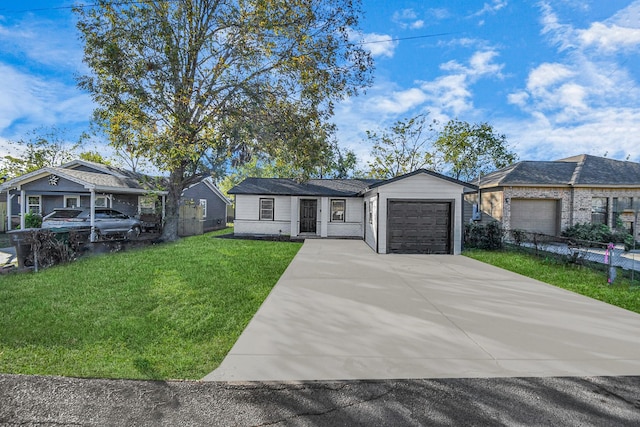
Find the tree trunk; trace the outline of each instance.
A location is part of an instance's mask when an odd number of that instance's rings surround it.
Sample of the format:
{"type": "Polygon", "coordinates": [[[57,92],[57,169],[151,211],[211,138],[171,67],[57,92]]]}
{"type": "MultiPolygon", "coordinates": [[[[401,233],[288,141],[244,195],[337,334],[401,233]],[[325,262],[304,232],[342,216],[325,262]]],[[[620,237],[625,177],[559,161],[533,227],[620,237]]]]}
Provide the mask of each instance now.
{"type": "Polygon", "coordinates": [[[179,209],[180,199],[183,187],[183,175],[181,171],[170,172],[169,181],[169,185],[165,208],[165,222],[162,233],[161,239],[164,241],[174,241],[178,239],[179,209]]]}

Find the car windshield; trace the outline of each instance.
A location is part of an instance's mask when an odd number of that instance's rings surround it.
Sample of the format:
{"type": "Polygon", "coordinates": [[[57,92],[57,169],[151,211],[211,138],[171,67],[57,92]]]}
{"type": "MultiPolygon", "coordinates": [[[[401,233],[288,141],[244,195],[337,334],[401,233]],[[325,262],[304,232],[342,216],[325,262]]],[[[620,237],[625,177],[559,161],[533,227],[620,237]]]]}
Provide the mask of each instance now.
{"type": "Polygon", "coordinates": [[[79,210],[58,210],[60,211],[55,211],[50,217],[49,215],[49,219],[54,219],[61,218],[59,219],[70,218],[75,218],[79,216],[79,214],[83,211],[79,210]]]}

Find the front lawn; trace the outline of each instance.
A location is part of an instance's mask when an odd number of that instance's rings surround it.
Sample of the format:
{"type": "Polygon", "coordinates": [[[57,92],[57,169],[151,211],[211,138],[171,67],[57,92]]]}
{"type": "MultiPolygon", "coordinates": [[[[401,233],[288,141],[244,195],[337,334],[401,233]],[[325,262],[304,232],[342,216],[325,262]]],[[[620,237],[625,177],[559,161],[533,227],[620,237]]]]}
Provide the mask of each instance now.
{"type": "Polygon", "coordinates": [[[229,233],[224,231],[183,239],[178,242],[83,259],[68,265],[55,267],[38,273],[8,275],[0,278],[0,372],[85,377],[149,379],[199,379],[217,367],[300,248],[300,243],[243,240],[213,238],[214,234],[229,233]]]}
{"type": "Polygon", "coordinates": [[[543,259],[530,254],[520,252],[504,250],[499,251],[469,250],[463,253],[469,257],[559,287],[636,312],[640,314],[640,288],[630,288],[630,282],[626,279],[619,277],[613,285],[608,285],[606,273],[581,266],[559,262],[553,258],[543,259]]]}

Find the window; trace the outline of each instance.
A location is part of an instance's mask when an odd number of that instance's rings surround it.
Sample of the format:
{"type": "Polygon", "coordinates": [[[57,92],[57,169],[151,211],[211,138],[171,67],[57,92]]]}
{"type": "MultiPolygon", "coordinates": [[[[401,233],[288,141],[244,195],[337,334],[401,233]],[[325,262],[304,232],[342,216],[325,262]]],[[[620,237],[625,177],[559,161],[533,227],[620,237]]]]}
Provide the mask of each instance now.
{"type": "Polygon", "coordinates": [[[628,231],[632,229],[633,221],[626,220],[625,222],[623,219],[623,215],[624,211],[633,211],[633,203],[634,199],[631,197],[622,197],[618,198],[613,198],[613,207],[612,211],[613,217],[613,225],[615,229],[625,229],[628,231]]]}
{"type": "Polygon", "coordinates": [[[27,196],[27,208],[26,212],[36,214],[41,214],[41,196],[37,195],[39,196],[27,196]]]}
{"type": "Polygon", "coordinates": [[[274,198],[260,198],[260,207],[259,220],[269,220],[274,221],[274,198]]]}
{"type": "Polygon", "coordinates": [[[154,195],[146,195],[144,196],[139,196],[138,200],[139,212],[141,214],[156,214],[156,205],[155,205],[157,197],[154,195]]]}
{"type": "Polygon", "coordinates": [[[345,207],[346,201],[343,199],[332,199],[331,202],[331,222],[345,222],[345,207]]]}
{"type": "Polygon", "coordinates": [[[207,200],[205,199],[199,199],[199,203],[201,207],[202,205],[202,213],[203,211],[202,217],[203,219],[207,217],[207,200]]]}
{"type": "Polygon", "coordinates": [[[79,207],[80,205],[80,200],[79,196],[64,196],[64,207],[69,208],[79,207]]]}
{"type": "Polygon", "coordinates": [[[108,207],[108,200],[109,200],[107,196],[96,196],[95,199],[95,207],[108,207]]]}
{"type": "Polygon", "coordinates": [[[592,224],[608,224],[607,218],[608,214],[608,199],[605,197],[593,197],[592,199],[591,220],[592,224]]]}

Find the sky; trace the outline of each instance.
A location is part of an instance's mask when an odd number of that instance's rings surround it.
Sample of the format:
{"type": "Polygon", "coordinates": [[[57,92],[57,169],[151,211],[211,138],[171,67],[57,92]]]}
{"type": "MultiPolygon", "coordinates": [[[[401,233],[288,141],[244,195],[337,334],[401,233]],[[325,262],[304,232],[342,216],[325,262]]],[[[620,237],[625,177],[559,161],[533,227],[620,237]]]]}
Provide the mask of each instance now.
{"type": "MultiPolygon", "coordinates": [[[[374,83],[364,94],[343,101],[336,106],[334,121],[338,127],[337,137],[341,146],[355,151],[363,166],[369,158],[370,146],[366,139],[366,130],[381,131],[398,121],[425,114],[441,126],[453,118],[471,123],[489,123],[497,133],[505,135],[512,150],[523,160],[553,160],[580,154],[587,154],[640,162],[640,0],[483,0],[363,0],[362,33],[352,36],[369,49],[375,61],[374,83]]],[[[70,1],[58,0],[21,2],[0,0],[0,156],[12,152],[8,142],[25,138],[34,129],[56,127],[71,141],[88,130],[94,105],[89,95],[77,88],[75,77],[89,71],[82,62],[82,46],[78,39],[70,1]]],[[[108,154],[109,150],[99,145],[98,150],[108,154]]]]}

